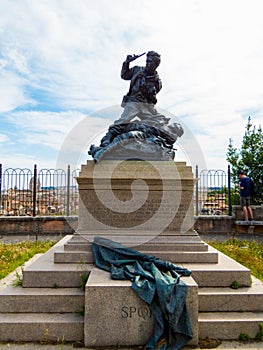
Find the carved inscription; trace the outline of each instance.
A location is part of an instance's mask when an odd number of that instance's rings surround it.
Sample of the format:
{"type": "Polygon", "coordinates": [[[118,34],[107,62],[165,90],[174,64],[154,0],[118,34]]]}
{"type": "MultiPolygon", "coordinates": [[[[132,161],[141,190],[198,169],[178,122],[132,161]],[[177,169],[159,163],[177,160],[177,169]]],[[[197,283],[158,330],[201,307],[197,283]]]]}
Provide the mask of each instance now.
{"type": "Polygon", "coordinates": [[[138,307],[132,306],[123,306],[121,309],[121,317],[124,318],[132,318],[137,317],[142,318],[145,320],[152,318],[152,313],[148,306],[143,306],[138,307]]]}

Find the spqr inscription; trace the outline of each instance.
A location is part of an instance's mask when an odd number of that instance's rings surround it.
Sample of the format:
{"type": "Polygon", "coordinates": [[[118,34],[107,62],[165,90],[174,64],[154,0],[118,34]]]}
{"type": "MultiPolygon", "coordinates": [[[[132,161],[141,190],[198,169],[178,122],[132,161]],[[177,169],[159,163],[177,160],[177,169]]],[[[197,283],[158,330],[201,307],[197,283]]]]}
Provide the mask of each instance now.
{"type": "Polygon", "coordinates": [[[137,307],[133,306],[124,306],[121,308],[122,318],[130,318],[137,317],[142,318],[145,320],[148,318],[152,318],[152,313],[148,306],[143,306],[137,307]]]}

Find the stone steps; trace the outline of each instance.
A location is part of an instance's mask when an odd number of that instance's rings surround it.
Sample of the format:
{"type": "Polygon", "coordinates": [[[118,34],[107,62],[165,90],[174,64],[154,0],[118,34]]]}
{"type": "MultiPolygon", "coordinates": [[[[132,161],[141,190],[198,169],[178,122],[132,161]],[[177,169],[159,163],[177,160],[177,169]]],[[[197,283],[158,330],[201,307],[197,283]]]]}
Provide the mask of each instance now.
{"type": "Polygon", "coordinates": [[[66,269],[62,271],[58,269],[58,270],[54,269],[51,271],[40,270],[36,271],[25,271],[23,279],[23,287],[28,288],[77,288],[81,287],[83,278],[85,278],[85,274],[87,274],[90,272],[87,270],[80,270],[78,265],[75,270],[66,269]]]}
{"type": "MultiPolygon", "coordinates": [[[[191,252],[202,251],[206,252],[208,249],[208,245],[206,244],[199,244],[194,242],[190,244],[186,243],[175,243],[177,244],[163,243],[159,244],[160,250],[161,251],[167,251],[171,250],[171,246],[174,251],[184,251],[191,252]]],[[[91,245],[86,243],[71,242],[73,243],[64,244],[64,251],[67,252],[90,252],[91,250],[91,245]]],[[[140,249],[147,250],[151,251],[155,249],[156,249],[156,244],[150,243],[148,243],[142,246],[135,246],[134,248],[137,250],[142,250],[140,249]]]]}
{"type": "Polygon", "coordinates": [[[54,254],[55,252],[63,250],[63,245],[69,238],[67,235],[47,252],[39,257],[36,261],[34,261],[25,268],[23,274],[23,287],[28,288],[56,288],[60,287],[67,288],[76,288],[80,287],[83,283],[83,277],[88,274],[92,267],[92,265],[88,265],[80,260],[78,263],[70,264],[56,264],[54,261],[54,254]]]}
{"type": "MultiPolygon", "coordinates": [[[[218,253],[216,252],[207,252],[197,251],[193,252],[179,251],[178,252],[173,250],[173,247],[170,247],[170,251],[165,251],[157,250],[159,251],[151,250],[151,255],[157,256],[159,258],[165,261],[172,261],[178,264],[181,263],[197,263],[197,262],[201,263],[216,264],[218,261],[218,253]]],[[[146,254],[150,254],[150,251],[146,250],[142,250],[141,252],[146,254]]]]}
{"type": "MultiPolygon", "coordinates": [[[[158,244],[158,250],[163,251],[171,251],[192,252],[207,252],[208,250],[208,245],[206,244],[190,243],[192,244],[184,243],[170,243],[164,244],[166,243],[160,243],[162,244],[158,244]]],[[[156,250],[156,244],[152,243],[147,243],[143,245],[135,247],[136,250],[143,251],[149,251],[150,255],[150,252],[156,250]]]]}
{"type": "MultiPolygon", "coordinates": [[[[157,250],[159,251],[149,250],[141,250],[142,253],[149,254],[156,256],[163,260],[180,262],[181,263],[188,262],[213,263],[217,263],[218,259],[218,253],[214,252],[211,253],[199,251],[194,251],[190,252],[186,251],[177,251],[175,250],[171,251],[172,247],[170,247],[170,251],[165,251],[157,250]]],[[[54,259],[55,263],[75,263],[79,261],[84,263],[88,263],[93,260],[93,256],[91,252],[80,252],[64,251],[58,252],[60,251],[54,253],[54,259]]]]}
{"type": "Polygon", "coordinates": [[[102,236],[125,245],[130,246],[138,245],[138,242],[148,242],[157,244],[166,243],[174,243],[176,240],[176,243],[189,243],[189,244],[202,242],[198,234],[194,229],[190,232],[185,233],[172,231],[165,234],[160,235],[160,232],[151,230],[149,231],[145,230],[141,231],[136,229],[128,230],[124,228],[116,230],[114,228],[109,231],[102,230],[100,231],[92,230],[92,233],[88,231],[83,231],[78,230],[71,236],[70,240],[65,243],[70,244],[78,243],[89,244],[93,241],[95,236],[102,236]]]}
{"type": "Polygon", "coordinates": [[[198,319],[199,329],[199,339],[203,339],[208,338],[212,339],[229,340],[234,340],[238,339],[241,333],[246,334],[250,337],[254,338],[259,330],[259,323],[263,321],[263,312],[205,312],[203,313],[199,313],[198,319]]]}
{"type": "MultiPolygon", "coordinates": [[[[153,255],[165,261],[173,261],[177,263],[207,263],[212,264],[218,262],[218,252],[205,243],[200,240],[196,240],[196,236],[193,236],[182,238],[178,241],[175,240],[175,236],[167,236],[168,242],[164,243],[161,239],[156,238],[149,242],[141,244],[137,244],[136,249],[142,253],[146,254],[153,255]]],[[[91,249],[91,244],[81,236],[77,236],[75,239],[74,236],[70,240],[54,252],[54,262],[59,264],[76,263],[80,262],[85,263],[89,263],[93,262],[93,257],[91,249]]],[[[135,244],[136,237],[133,237],[133,244],[135,244]]]]}
{"type": "Polygon", "coordinates": [[[198,303],[199,313],[198,317],[199,331],[199,339],[204,339],[207,337],[211,339],[218,339],[225,340],[238,339],[241,333],[246,334],[253,338],[259,330],[259,323],[263,321],[263,282],[252,276],[252,286],[248,288],[240,288],[236,289],[228,288],[198,288],[198,303]]]}
{"type": "Polygon", "coordinates": [[[15,287],[11,285],[8,285],[0,291],[0,313],[70,313],[83,312],[84,304],[84,291],[78,288],[60,288],[56,289],[52,288],[22,288],[21,286],[15,287]]]}
{"type": "MultiPolygon", "coordinates": [[[[70,238],[68,237],[62,240],[46,253],[42,255],[24,268],[23,279],[23,287],[14,287],[10,285],[0,288],[0,342],[17,341],[35,342],[33,341],[57,342],[62,341],[83,342],[84,336],[84,321],[83,316],[84,292],[77,287],[83,282],[82,277],[91,271],[93,264],[77,263],[54,263],[54,254],[63,251],[64,244],[70,238]]],[[[215,251],[218,255],[218,263],[182,263],[176,264],[193,270],[191,276],[198,285],[198,297],[199,311],[198,315],[199,339],[209,338],[226,339],[238,339],[240,333],[245,333],[254,337],[258,330],[258,324],[263,321],[263,283],[252,277],[252,284],[250,288],[251,280],[250,270],[209,246],[208,249],[209,255],[215,251]],[[235,290],[228,287],[235,281],[245,287],[235,290]]],[[[119,281],[120,286],[128,282],[119,281]]]]}
{"type": "Polygon", "coordinates": [[[263,312],[263,283],[259,280],[252,276],[252,283],[251,287],[234,289],[230,288],[199,288],[198,292],[199,312],[238,312],[242,311],[247,312],[263,312]]]}
{"type": "MultiPolygon", "coordinates": [[[[23,287],[47,287],[51,288],[58,287],[79,287],[82,283],[83,276],[91,271],[93,265],[84,263],[79,255],[79,263],[54,263],[54,259],[56,260],[62,251],[61,256],[65,255],[64,253],[63,246],[66,239],[63,239],[63,241],[57,244],[57,248],[44,254],[32,264],[25,268],[23,279],[23,287]]],[[[178,265],[189,268],[192,272],[192,276],[196,281],[200,287],[229,287],[234,281],[238,282],[240,286],[250,286],[251,282],[250,277],[250,270],[239,264],[237,262],[221,253],[209,246],[208,256],[214,253],[218,254],[218,263],[179,263],[174,260],[169,260],[178,265]]],[[[159,253],[155,256],[162,258],[159,253]]],[[[180,252],[181,255],[186,252],[180,252]]]]}
{"type": "MultiPolygon", "coordinates": [[[[84,338],[84,290],[79,288],[47,288],[47,284],[52,284],[54,280],[46,284],[48,275],[42,280],[43,284],[38,288],[24,288],[21,286],[14,286],[13,283],[16,279],[16,273],[14,272],[0,281],[0,342],[43,342],[48,343],[71,342],[82,343],[84,338]]],[[[34,258],[25,264],[24,271],[30,270],[29,275],[36,279],[39,272],[39,267],[44,268],[40,262],[47,261],[47,256],[51,257],[50,252],[34,258]],[[35,273],[32,272],[35,268],[35,273]]],[[[62,271],[67,272],[63,266],[58,272],[62,271]]],[[[49,277],[54,279],[56,274],[52,277],[52,272],[49,277]]],[[[68,278],[72,271],[69,270],[68,278]]],[[[18,268],[17,273],[21,274],[18,268]]],[[[50,261],[49,266],[52,265],[50,261]]]]}
{"type": "Polygon", "coordinates": [[[84,319],[81,315],[70,313],[60,314],[62,313],[0,313],[0,342],[38,342],[57,343],[66,341],[77,342],[82,342],[84,337],[84,319]]]}
{"type": "MultiPolygon", "coordinates": [[[[251,277],[250,270],[229,257],[225,255],[218,251],[218,264],[200,263],[183,263],[182,266],[187,268],[192,271],[192,276],[197,283],[199,287],[230,287],[233,282],[237,282],[240,286],[245,287],[251,287],[251,277]]],[[[216,250],[213,247],[209,247],[210,251],[216,250]]]]}

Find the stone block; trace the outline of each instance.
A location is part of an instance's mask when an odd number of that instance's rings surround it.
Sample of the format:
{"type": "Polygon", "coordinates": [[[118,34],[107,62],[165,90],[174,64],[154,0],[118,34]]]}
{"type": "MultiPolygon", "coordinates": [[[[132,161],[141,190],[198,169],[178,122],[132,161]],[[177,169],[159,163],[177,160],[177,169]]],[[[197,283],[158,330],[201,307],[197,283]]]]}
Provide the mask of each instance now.
{"type": "MultiPolygon", "coordinates": [[[[86,285],[85,298],[84,340],[87,347],[120,346],[140,346],[145,345],[153,333],[154,319],[147,304],[141,300],[131,288],[131,281],[121,281],[111,280],[109,273],[93,267],[86,285]]],[[[194,336],[189,345],[197,345],[198,341],[198,314],[197,285],[191,277],[183,277],[182,279],[188,284],[188,288],[187,304],[194,336]]]]}
{"type": "Polygon", "coordinates": [[[255,338],[255,337],[259,330],[259,323],[263,322],[263,313],[261,312],[256,313],[250,312],[213,312],[209,313],[199,313],[199,338],[202,339],[211,338],[209,339],[231,340],[238,339],[241,333],[246,334],[251,338],[255,338]]]}
{"type": "Polygon", "coordinates": [[[83,341],[83,316],[69,313],[64,314],[54,313],[51,314],[47,313],[37,314],[39,313],[22,313],[18,314],[14,313],[0,313],[0,342],[44,342],[48,343],[71,342],[76,341],[74,342],[83,341]]]}
{"type": "Polygon", "coordinates": [[[54,261],[54,253],[61,252],[64,246],[71,237],[72,236],[66,236],[55,245],[47,252],[42,255],[35,261],[30,264],[24,269],[23,278],[23,287],[35,288],[42,287],[67,287],[71,288],[80,286],[82,282],[82,278],[84,274],[88,273],[91,269],[92,265],[88,265],[79,260],[77,263],[72,264],[56,263],[54,261]]]}
{"type": "Polygon", "coordinates": [[[4,288],[0,289],[0,313],[75,313],[83,310],[84,302],[84,291],[79,288],[25,288],[9,285],[4,288]]]}
{"type": "Polygon", "coordinates": [[[95,231],[99,234],[113,232],[123,235],[124,230],[128,236],[138,232],[151,232],[149,239],[161,234],[179,232],[192,234],[194,224],[193,211],[193,191],[194,181],[191,169],[183,162],[153,162],[131,161],[122,162],[114,161],[103,161],[96,165],[93,161],[88,161],[86,165],[82,165],[81,173],[77,179],[79,186],[80,204],[78,233],[85,235],[95,231]]]}
{"type": "Polygon", "coordinates": [[[263,304],[262,305],[263,297],[263,283],[259,280],[252,276],[252,286],[235,289],[229,288],[199,288],[198,292],[199,308],[199,312],[258,312],[262,310],[263,304]]]}
{"type": "Polygon", "coordinates": [[[209,251],[213,252],[213,251],[217,252],[219,257],[217,264],[201,263],[183,263],[182,265],[192,271],[191,275],[197,283],[199,287],[230,287],[234,281],[238,282],[241,287],[250,287],[251,283],[251,277],[250,270],[224,254],[218,251],[214,247],[209,246],[209,251]]]}

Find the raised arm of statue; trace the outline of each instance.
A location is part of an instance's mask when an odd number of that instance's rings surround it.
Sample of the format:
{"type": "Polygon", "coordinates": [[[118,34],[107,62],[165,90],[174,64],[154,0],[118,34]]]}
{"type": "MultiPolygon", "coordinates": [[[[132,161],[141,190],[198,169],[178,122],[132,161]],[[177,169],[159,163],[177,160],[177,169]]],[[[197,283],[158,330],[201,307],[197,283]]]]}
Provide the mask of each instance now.
{"type": "Polygon", "coordinates": [[[121,73],[121,78],[125,80],[131,80],[131,79],[133,75],[133,68],[130,68],[129,66],[129,62],[127,62],[127,60],[123,62],[121,73]]]}
{"type": "Polygon", "coordinates": [[[121,73],[121,78],[125,80],[131,80],[132,77],[134,72],[133,68],[131,68],[129,67],[129,63],[144,55],[145,53],[145,52],[139,55],[127,55],[126,59],[123,63],[121,73]]]}

